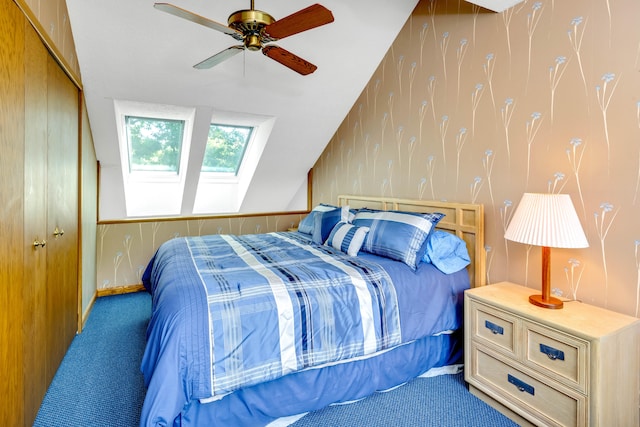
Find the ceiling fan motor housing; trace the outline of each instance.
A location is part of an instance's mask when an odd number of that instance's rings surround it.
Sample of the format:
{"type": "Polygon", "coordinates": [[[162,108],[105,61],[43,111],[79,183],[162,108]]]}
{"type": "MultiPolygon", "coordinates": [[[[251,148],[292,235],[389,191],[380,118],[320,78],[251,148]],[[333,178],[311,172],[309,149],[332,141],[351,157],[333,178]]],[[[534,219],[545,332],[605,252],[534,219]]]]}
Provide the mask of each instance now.
{"type": "Polygon", "coordinates": [[[244,34],[244,44],[247,49],[253,51],[261,50],[263,44],[274,40],[267,37],[263,37],[262,33],[264,28],[276,20],[270,15],[260,10],[243,10],[235,12],[228,17],[228,26],[237,30],[244,34]]]}

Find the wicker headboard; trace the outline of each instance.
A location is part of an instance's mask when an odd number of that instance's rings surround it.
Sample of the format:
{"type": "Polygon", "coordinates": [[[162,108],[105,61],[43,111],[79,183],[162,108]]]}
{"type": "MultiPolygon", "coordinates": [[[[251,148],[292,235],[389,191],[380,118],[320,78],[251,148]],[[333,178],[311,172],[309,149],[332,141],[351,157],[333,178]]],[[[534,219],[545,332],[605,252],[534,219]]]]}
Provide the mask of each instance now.
{"type": "Polygon", "coordinates": [[[437,228],[453,233],[465,241],[471,258],[471,263],[468,268],[472,288],[486,285],[484,234],[484,212],[483,205],[477,204],[455,203],[384,197],[376,197],[349,195],[340,195],[337,200],[340,206],[348,205],[352,208],[361,208],[365,207],[382,210],[396,210],[418,212],[439,212],[446,215],[439,223],[437,228]]]}

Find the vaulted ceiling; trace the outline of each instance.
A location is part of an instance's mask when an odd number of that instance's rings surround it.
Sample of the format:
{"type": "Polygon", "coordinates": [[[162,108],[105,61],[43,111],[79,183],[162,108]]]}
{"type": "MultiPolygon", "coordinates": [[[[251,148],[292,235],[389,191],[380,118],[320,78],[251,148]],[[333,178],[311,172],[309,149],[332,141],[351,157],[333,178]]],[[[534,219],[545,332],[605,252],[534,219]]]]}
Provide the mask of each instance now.
{"type": "MultiPolygon", "coordinates": [[[[154,9],[154,0],[66,0],[78,56],[96,154],[101,166],[100,218],[124,218],[123,176],[120,159],[114,101],[129,101],[194,108],[197,117],[259,117],[272,119],[273,127],[240,207],[241,212],[262,212],[306,208],[306,175],[365,86],[414,8],[418,0],[319,0],[333,14],[335,22],[274,42],[280,46],[316,65],[318,69],[312,74],[303,77],[258,52],[245,51],[208,70],[193,69],[193,65],[239,42],[225,34],[154,9]]],[[[228,16],[235,11],[250,8],[250,0],[170,0],[174,5],[226,25],[228,16]]],[[[312,1],[257,0],[254,8],[267,12],[278,20],[310,5],[312,1]]]]}

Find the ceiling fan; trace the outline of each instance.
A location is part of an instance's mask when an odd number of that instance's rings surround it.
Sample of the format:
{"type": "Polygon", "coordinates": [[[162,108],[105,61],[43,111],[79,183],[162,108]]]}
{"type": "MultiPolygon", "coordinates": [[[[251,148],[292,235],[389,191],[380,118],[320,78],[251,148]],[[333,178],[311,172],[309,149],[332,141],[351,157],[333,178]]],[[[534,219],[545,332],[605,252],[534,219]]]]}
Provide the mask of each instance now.
{"type": "Polygon", "coordinates": [[[240,10],[232,13],[229,17],[227,26],[168,3],[155,3],[154,7],[162,11],[224,33],[243,43],[243,44],[229,47],[193,66],[198,69],[207,69],[219,64],[229,58],[246,49],[252,51],[261,50],[263,54],[285,66],[303,75],[308,75],[318,69],[315,65],[280,47],[269,43],[305,31],[333,22],[334,18],[332,12],[317,3],[276,21],[273,17],[265,12],[254,9],[254,0],[250,1],[250,9],[240,10]]]}

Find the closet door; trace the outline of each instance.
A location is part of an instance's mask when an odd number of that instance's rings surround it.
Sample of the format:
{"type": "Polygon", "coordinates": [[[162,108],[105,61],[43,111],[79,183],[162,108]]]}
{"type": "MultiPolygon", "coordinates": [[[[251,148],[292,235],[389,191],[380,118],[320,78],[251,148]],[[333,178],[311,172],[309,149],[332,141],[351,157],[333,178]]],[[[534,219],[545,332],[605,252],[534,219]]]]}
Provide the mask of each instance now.
{"type": "Polygon", "coordinates": [[[23,325],[22,308],[23,260],[24,246],[19,243],[23,241],[23,175],[24,155],[23,149],[24,129],[24,65],[23,61],[24,45],[23,31],[25,19],[11,0],[0,0],[0,104],[0,277],[0,418],[3,424],[20,426],[24,424],[23,409],[23,355],[22,351],[23,325]]]}
{"type": "Polygon", "coordinates": [[[48,52],[35,31],[29,24],[25,22],[25,62],[24,66],[25,84],[25,125],[24,198],[24,240],[25,244],[23,293],[24,313],[24,341],[25,425],[32,425],[40,405],[52,376],[47,370],[47,361],[48,345],[46,264],[49,239],[47,231],[47,138],[48,123],[47,82],[48,52]]]}
{"type": "Polygon", "coordinates": [[[47,202],[47,325],[49,329],[47,377],[52,378],[77,331],[78,277],[78,129],[79,110],[78,90],[52,57],[48,56],[47,101],[48,106],[47,123],[48,127],[47,202]]]}

